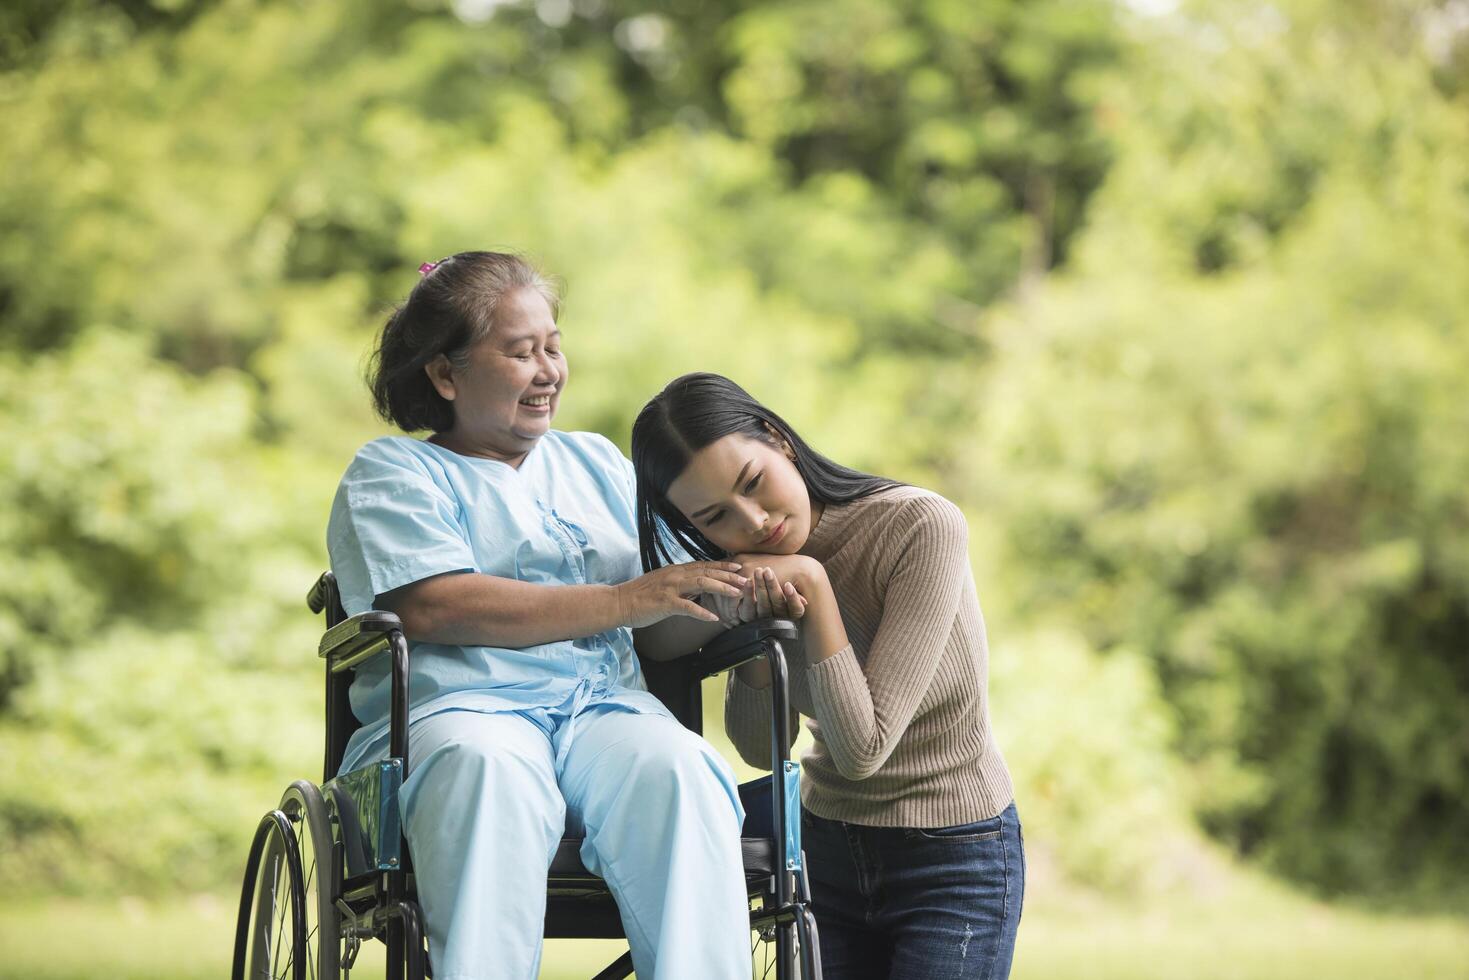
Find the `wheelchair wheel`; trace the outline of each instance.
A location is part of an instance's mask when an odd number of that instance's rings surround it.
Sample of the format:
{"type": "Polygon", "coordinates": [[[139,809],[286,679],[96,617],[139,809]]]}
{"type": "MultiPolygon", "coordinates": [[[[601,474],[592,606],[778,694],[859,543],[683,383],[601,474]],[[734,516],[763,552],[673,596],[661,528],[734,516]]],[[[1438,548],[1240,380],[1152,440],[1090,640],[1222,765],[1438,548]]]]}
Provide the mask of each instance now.
{"type": "Polygon", "coordinates": [[[237,926],[233,980],[337,980],[339,973],[340,939],[339,919],[333,903],[335,882],[328,818],[318,790],[311,784],[300,780],[288,787],[279,807],[261,820],[247,863],[237,926]]]}
{"type": "Polygon", "coordinates": [[[290,820],[279,810],[273,810],[262,819],[252,844],[247,864],[237,927],[233,973],[234,980],[306,980],[306,958],[296,954],[305,947],[304,880],[301,874],[299,849],[290,820]]]}
{"type": "Polygon", "coordinates": [[[801,969],[799,945],[793,930],[788,926],[767,925],[752,931],[751,952],[753,980],[793,980],[799,976],[803,980],[813,979],[801,969]],[[778,934],[783,931],[787,937],[783,941],[778,941],[778,934]]]}
{"type": "Polygon", "coordinates": [[[777,960],[774,941],[775,937],[774,927],[762,927],[761,929],[752,931],[751,951],[754,980],[770,980],[774,975],[774,971],[777,960]]]}
{"type": "Polygon", "coordinates": [[[341,949],[340,916],[335,901],[341,880],[341,872],[336,865],[328,812],[319,789],[309,781],[297,780],[290,785],[283,795],[279,808],[292,823],[302,864],[306,940],[309,956],[307,975],[312,980],[338,980],[341,949]]]}

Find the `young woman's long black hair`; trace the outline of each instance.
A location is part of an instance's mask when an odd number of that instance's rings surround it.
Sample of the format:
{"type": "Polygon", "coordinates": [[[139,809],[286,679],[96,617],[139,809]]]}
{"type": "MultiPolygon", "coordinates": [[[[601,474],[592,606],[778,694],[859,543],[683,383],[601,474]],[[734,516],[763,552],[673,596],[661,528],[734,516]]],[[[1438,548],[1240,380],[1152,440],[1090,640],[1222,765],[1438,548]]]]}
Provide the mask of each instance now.
{"type": "Polygon", "coordinates": [[[852,501],[901,483],[845,467],[816,452],[783,420],[726,377],[708,373],[692,373],[673,380],[640,411],[632,430],[632,457],[637,479],[637,517],[642,565],[646,572],[676,562],[669,542],[678,544],[695,560],[718,560],[728,555],[711,542],[670,503],[667,496],[668,487],[684,472],[694,454],[726,435],[739,434],[779,447],[783,440],[794,451],[794,463],[812,499],[826,505],[852,501]]]}

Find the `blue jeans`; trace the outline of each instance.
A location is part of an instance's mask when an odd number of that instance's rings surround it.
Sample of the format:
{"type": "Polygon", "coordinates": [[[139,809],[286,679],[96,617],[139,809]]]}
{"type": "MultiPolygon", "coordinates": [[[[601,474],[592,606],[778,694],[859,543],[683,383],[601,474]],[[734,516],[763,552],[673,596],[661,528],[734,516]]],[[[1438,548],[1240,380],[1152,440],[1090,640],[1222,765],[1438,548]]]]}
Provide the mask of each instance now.
{"type": "Polygon", "coordinates": [[[935,829],[867,827],[804,814],[802,830],[815,915],[818,920],[823,974],[829,980],[1003,980],[1009,975],[1023,900],[1025,863],[1020,823],[1013,802],[999,816],[975,823],[935,829]]]}

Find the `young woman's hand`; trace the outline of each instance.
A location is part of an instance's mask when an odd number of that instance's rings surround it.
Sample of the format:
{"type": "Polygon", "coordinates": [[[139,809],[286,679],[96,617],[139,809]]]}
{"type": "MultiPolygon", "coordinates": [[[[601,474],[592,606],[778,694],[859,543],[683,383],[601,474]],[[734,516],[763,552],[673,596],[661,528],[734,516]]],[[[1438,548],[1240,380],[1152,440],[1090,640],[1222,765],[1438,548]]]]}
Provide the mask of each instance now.
{"type": "MultiPolygon", "coordinates": [[[[809,556],[745,553],[731,556],[749,582],[743,588],[740,610],[752,619],[773,616],[800,621],[809,659],[813,645],[822,652],[814,656],[819,660],[847,643],[839,614],[824,565],[809,556]]],[[[735,672],[745,684],[756,689],[767,688],[771,682],[768,666],[762,659],[739,665],[735,672]]]]}
{"type": "Polygon", "coordinates": [[[703,594],[740,600],[742,587],[747,584],[747,578],[739,572],[739,564],[728,561],[711,561],[665,566],[613,587],[617,600],[618,618],[623,625],[635,628],[647,627],[673,615],[682,615],[708,622],[721,622],[720,615],[692,601],[703,594]]]}
{"type": "Polygon", "coordinates": [[[790,582],[808,601],[825,578],[825,569],[818,560],[802,555],[778,555],[754,553],[742,553],[732,556],[731,560],[740,564],[740,574],[753,579],[756,568],[769,568],[780,582],[790,582]]]}
{"type": "Polygon", "coordinates": [[[806,600],[792,582],[781,580],[773,569],[768,567],[755,567],[751,572],[748,583],[743,591],[740,605],[753,607],[752,618],[757,619],[773,617],[794,620],[798,620],[804,617],[807,605],[806,600]]]}
{"type": "Polygon", "coordinates": [[[790,597],[794,590],[790,583],[781,583],[769,578],[769,569],[751,569],[751,577],[747,577],[745,586],[737,597],[721,593],[706,595],[700,599],[700,604],[716,614],[723,625],[730,627],[773,616],[790,617],[790,597]],[[763,582],[763,588],[756,585],[763,582]]]}
{"type": "MultiPolygon", "coordinates": [[[[799,621],[805,618],[809,602],[792,581],[782,581],[774,568],[758,564],[741,566],[748,579],[738,604],[741,622],[772,617],[799,621]]],[[[771,682],[769,665],[762,659],[745,663],[736,668],[736,673],[747,686],[757,689],[767,689],[771,682]]],[[[737,557],[755,560],[781,556],[750,555],[737,557]]],[[[788,569],[791,564],[782,562],[788,569]]]]}
{"type": "Polygon", "coordinates": [[[741,570],[745,573],[747,583],[737,597],[721,592],[706,595],[699,601],[703,607],[714,612],[723,625],[730,627],[760,619],[775,617],[798,620],[806,614],[807,602],[793,582],[781,580],[775,570],[761,565],[755,564],[741,570]]]}

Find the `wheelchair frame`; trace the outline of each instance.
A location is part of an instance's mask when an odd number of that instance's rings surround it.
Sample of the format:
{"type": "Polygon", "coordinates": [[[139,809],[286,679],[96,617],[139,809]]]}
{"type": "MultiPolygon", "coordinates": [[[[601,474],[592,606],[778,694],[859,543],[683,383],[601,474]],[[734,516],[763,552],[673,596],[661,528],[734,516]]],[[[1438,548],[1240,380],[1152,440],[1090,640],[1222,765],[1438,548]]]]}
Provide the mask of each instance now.
{"type": "MultiPolygon", "coordinates": [[[[306,596],[312,613],[326,613],[327,625],[318,653],[325,662],[326,739],[321,787],[300,779],[288,786],[280,805],[261,818],[248,854],[239,909],[232,976],[237,980],[283,977],[268,960],[263,971],[254,945],[266,901],[277,931],[291,930],[292,950],[307,949],[310,956],[294,956],[286,965],[292,980],[334,980],[350,971],[362,939],[377,938],[386,942],[388,980],[420,980],[429,975],[425,931],[412,880],[411,860],[398,818],[397,791],[409,774],[409,647],[397,615],[379,610],[346,617],[332,572],[323,573],[306,596]],[[385,654],[390,657],[391,691],[388,759],[336,776],[349,737],[358,726],[347,701],[353,668],[385,654]],[[305,920],[311,875],[303,870],[308,840],[316,879],[317,944],[312,952],[305,920]],[[290,921],[275,912],[277,874],[284,874],[290,888],[290,921]],[[260,892],[261,874],[272,874],[270,892],[260,892]]],[[[761,902],[751,913],[751,929],[775,946],[776,980],[821,980],[818,938],[800,842],[799,766],[788,758],[791,725],[783,644],[798,635],[793,622],[771,618],[734,627],[687,657],[642,664],[650,689],[687,728],[702,734],[701,680],[763,656],[772,674],[771,765],[771,816],[775,837],[742,839],[749,899],[761,902]]],[[[560,851],[548,872],[546,938],[624,938],[617,907],[604,883],[568,858],[571,869],[557,874],[560,851]]],[[[592,979],[620,980],[633,972],[629,950],[592,979]]],[[[271,944],[268,919],[264,938],[268,955],[271,944]]],[[[275,935],[276,959],[284,936],[275,935]]],[[[577,841],[566,837],[562,850],[577,841]]]]}

